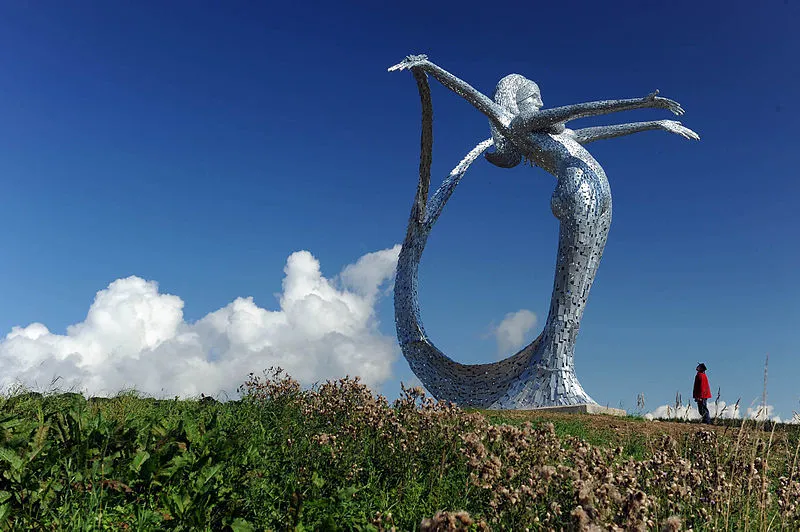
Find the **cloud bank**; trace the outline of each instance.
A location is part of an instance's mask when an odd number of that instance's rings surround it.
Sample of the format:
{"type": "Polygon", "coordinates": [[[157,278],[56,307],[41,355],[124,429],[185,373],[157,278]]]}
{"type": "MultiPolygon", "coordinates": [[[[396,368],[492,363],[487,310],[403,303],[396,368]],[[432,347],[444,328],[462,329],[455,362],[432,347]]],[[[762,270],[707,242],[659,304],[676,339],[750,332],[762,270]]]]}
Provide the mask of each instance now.
{"type": "Polygon", "coordinates": [[[124,389],[134,388],[143,394],[158,397],[216,395],[224,391],[232,399],[250,371],[260,375],[263,369],[278,365],[305,386],[324,380],[357,375],[373,389],[391,377],[391,365],[400,355],[394,338],[379,333],[375,309],[382,287],[393,281],[400,245],[365,255],[331,280],[322,275],[319,261],[307,251],[297,251],[287,258],[278,310],[272,311],[258,307],[251,297],[241,297],[191,324],[183,320],[183,302],[179,296],[159,293],[158,283],[134,276],[116,280],[98,292],[83,322],[69,326],[65,335],[52,334],[44,324],[33,323],[25,327],[14,327],[0,342],[0,388],[4,393],[17,383],[38,391],[59,376],[58,389],[82,392],[89,396],[112,396],[124,389]]]}
{"type": "MultiPolygon", "coordinates": [[[[743,413],[739,405],[729,404],[721,400],[716,404],[710,400],[707,404],[711,418],[730,419],[747,419],[763,421],[768,420],[776,422],[800,423],[800,416],[795,415],[790,419],[783,421],[780,416],[774,415],[774,406],[768,404],[765,409],[759,406],[746,408],[743,413]]],[[[695,404],[683,405],[677,408],[673,405],[662,405],[644,415],[647,420],[660,419],[678,419],[699,420],[700,416],[695,404]]]]}
{"type": "Polygon", "coordinates": [[[527,334],[536,323],[537,319],[536,315],[528,309],[522,309],[513,313],[508,313],[497,327],[493,331],[496,336],[498,355],[505,355],[516,351],[524,346],[527,334]]]}

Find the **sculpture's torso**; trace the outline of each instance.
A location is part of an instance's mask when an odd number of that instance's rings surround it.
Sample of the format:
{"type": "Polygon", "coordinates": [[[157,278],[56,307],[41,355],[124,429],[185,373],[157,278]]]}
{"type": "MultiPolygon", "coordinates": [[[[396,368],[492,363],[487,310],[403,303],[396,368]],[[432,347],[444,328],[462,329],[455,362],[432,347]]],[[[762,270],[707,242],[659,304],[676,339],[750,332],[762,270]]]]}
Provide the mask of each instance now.
{"type": "Polygon", "coordinates": [[[573,139],[571,130],[567,129],[560,134],[544,133],[533,133],[520,138],[514,138],[514,143],[527,159],[557,178],[561,179],[569,168],[577,168],[582,171],[587,182],[595,189],[599,197],[601,212],[610,208],[611,196],[610,188],[604,170],[585,148],[573,139]]]}

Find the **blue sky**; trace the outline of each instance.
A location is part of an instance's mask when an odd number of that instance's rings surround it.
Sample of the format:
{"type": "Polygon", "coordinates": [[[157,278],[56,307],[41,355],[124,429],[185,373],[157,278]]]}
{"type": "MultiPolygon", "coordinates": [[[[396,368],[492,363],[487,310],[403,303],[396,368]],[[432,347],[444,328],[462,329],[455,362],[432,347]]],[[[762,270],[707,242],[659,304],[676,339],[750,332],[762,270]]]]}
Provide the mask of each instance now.
{"type": "MultiPolygon", "coordinates": [[[[204,382],[167,365],[173,360],[203,360],[209,375],[218,357],[230,357],[226,386],[278,361],[311,379],[358,373],[374,352],[384,365],[365,372],[390,400],[413,376],[395,343],[390,284],[392,247],[402,242],[417,179],[420,121],[418,96],[411,74],[385,71],[409,53],[421,53],[489,95],[500,78],[514,71],[537,81],[546,107],[601,99],[639,97],[656,89],[684,105],[683,123],[702,135],[699,143],[657,131],[594,143],[588,148],[606,170],[614,195],[614,221],[576,345],[576,368],[583,387],[600,403],[635,409],[637,393],[644,392],[648,410],[690,396],[695,364],[705,361],[711,385],[728,403],[760,401],[765,357],[769,352],[769,403],[784,420],[800,409],[800,292],[797,282],[800,183],[790,144],[799,128],[797,2],[661,3],[520,2],[484,7],[477,2],[400,4],[376,9],[363,4],[232,2],[49,2],[0,4],[0,173],[4,191],[0,213],[0,335],[40,322],[49,333],[19,333],[0,342],[0,371],[6,384],[12,372],[44,385],[58,371],[100,382],[187,390],[180,379],[204,382]],[[205,336],[197,322],[240,298],[253,297],[248,316],[260,316],[258,347],[246,325],[235,342],[220,332],[205,336]],[[327,295],[344,305],[355,321],[313,329],[316,320],[343,319],[336,307],[313,306],[327,295]],[[106,294],[117,311],[89,313],[96,293],[129,276],[106,294]],[[283,268],[306,283],[291,307],[283,268]],[[159,348],[161,342],[187,331],[198,336],[183,347],[159,348]],[[132,358],[109,375],[115,356],[132,358]],[[342,341],[331,355],[329,332],[342,341]],[[348,276],[342,269],[368,255],[348,276]]],[[[499,359],[494,329],[509,314],[526,308],[539,318],[524,338],[535,338],[545,319],[551,291],[558,225],[548,208],[555,178],[530,166],[505,171],[478,160],[463,181],[432,234],[421,268],[421,303],[427,330],[445,353],[466,364],[499,359]]],[[[434,83],[434,183],[444,177],[472,146],[489,135],[487,120],[461,99],[434,83]]],[[[675,117],[650,109],[573,122],[573,127],[675,117]]]]}

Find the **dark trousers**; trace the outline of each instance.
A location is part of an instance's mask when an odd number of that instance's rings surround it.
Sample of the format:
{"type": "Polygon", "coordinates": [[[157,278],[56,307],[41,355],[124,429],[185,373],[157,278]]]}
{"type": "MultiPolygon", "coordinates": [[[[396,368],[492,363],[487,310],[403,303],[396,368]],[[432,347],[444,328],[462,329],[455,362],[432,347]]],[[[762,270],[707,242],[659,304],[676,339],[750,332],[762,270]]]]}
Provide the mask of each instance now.
{"type": "Polygon", "coordinates": [[[711,424],[710,413],[707,406],[707,399],[695,399],[698,407],[698,411],[702,418],[702,423],[711,424]]]}

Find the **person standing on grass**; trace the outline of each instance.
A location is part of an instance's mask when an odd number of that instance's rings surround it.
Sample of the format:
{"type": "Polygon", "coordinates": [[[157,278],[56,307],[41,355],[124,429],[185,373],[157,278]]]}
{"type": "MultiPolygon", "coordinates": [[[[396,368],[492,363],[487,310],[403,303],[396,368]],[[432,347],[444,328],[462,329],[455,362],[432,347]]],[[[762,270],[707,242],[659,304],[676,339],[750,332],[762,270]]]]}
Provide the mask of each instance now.
{"type": "Polygon", "coordinates": [[[702,418],[702,423],[711,424],[710,414],[707,405],[707,400],[712,397],[708,380],[705,372],[707,368],[704,363],[699,363],[696,368],[697,372],[694,382],[693,395],[694,400],[697,402],[698,410],[702,418]]]}

